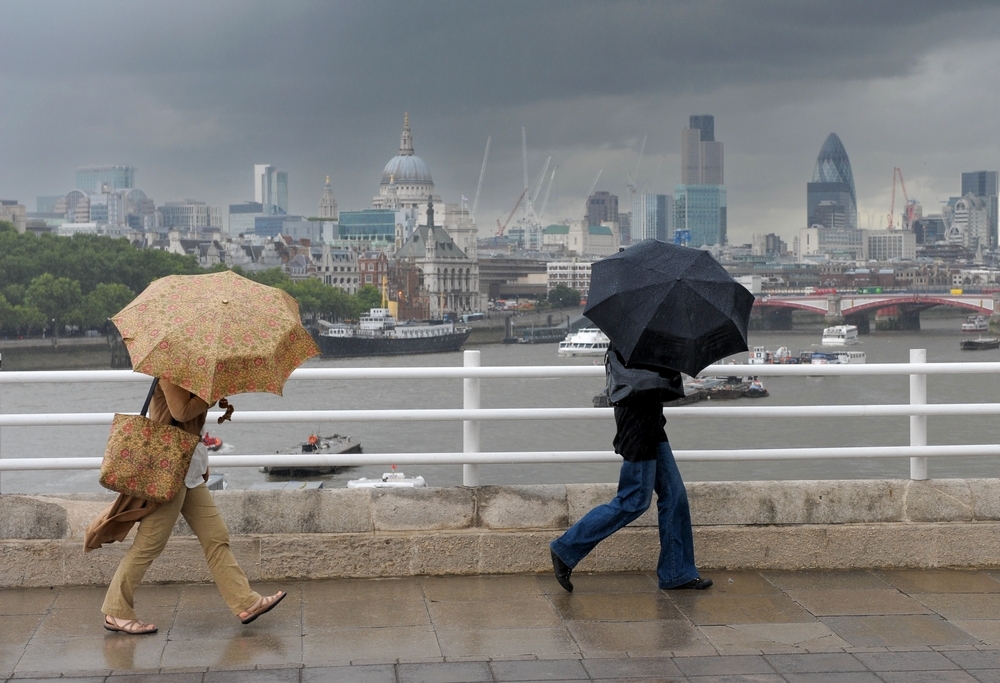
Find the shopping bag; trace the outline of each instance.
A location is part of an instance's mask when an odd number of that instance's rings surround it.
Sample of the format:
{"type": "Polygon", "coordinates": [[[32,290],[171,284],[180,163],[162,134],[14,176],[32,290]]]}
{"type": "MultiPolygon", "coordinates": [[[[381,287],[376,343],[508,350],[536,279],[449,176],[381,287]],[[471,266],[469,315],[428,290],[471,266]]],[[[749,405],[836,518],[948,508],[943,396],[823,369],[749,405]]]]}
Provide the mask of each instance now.
{"type": "Polygon", "coordinates": [[[141,415],[115,414],[101,469],[100,484],[108,489],[158,503],[169,503],[184,485],[184,480],[199,438],[176,427],[160,423],[144,417],[155,386],[155,380],[141,415]]]}

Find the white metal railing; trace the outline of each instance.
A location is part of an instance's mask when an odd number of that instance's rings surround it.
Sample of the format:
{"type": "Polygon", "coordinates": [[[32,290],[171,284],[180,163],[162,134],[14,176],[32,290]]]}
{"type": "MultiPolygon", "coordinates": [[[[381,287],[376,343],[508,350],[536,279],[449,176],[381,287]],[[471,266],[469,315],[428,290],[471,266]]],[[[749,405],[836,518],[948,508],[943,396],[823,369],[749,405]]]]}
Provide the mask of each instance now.
{"type": "MultiPolygon", "coordinates": [[[[523,451],[480,452],[480,426],[483,421],[611,418],[612,408],[480,408],[480,384],[482,379],[603,377],[604,366],[547,366],[481,367],[479,351],[465,351],[463,367],[346,368],[296,369],[289,380],[463,379],[463,409],[241,411],[232,416],[233,423],[315,423],[321,421],[361,422],[394,421],[461,421],[463,425],[463,452],[410,453],[210,455],[210,464],[215,467],[312,466],[399,464],[463,464],[463,484],[471,486],[479,485],[479,464],[613,462],[620,458],[611,451],[523,451]]],[[[1000,374],[1000,363],[986,362],[952,363],[926,363],[926,350],[913,349],[908,363],[852,365],[717,365],[704,369],[703,376],[752,375],[763,376],[910,376],[909,403],[880,405],[760,406],[681,406],[664,408],[670,418],[882,417],[910,416],[910,444],[906,446],[825,447],[674,451],[676,459],[690,461],[884,458],[910,457],[912,479],[927,479],[927,457],[964,456],[1000,456],[1000,444],[927,445],[927,416],[1000,415],[1000,403],[927,404],[926,376],[1000,374]]],[[[82,371],[0,372],[0,384],[71,382],[149,382],[148,376],[126,371],[82,371]]],[[[114,413],[0,413],[0,428],[81,425],[110,425],[114,413]]],[[[101,457],[0,458],[0,471],[99,469],[101,457]]],[[[212,411],[208,417],[217,417],[223,413],[212,411]]]]}

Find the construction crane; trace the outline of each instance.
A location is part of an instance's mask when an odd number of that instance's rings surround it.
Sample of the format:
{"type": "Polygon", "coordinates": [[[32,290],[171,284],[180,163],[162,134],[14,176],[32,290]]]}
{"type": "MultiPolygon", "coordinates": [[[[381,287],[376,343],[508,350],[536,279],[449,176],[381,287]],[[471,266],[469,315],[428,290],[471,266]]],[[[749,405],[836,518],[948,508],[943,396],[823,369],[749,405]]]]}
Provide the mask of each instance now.
{"type": "Polygon", "coordinates": [[[636,181],[644,150],[647,139],[647,135],[644,135],[637,161],[636,167],[634,172],[628,175],[627,180],[627,187],[630,193],[630,199],[633,199],[637,191],[636,181]]]}
{"type": "Polygon", "coordinates": [[[539,214],[539,221],[544,216],[551,190],[554,179],[558,165],[552,171],[546,190],[540,210],[539,214]]]}
{"type": "Polygon", "coordinates": [[[587,203],[589,198],[593,193],[596,186],[601,176],[603,169],[599,170],[586,195],[585,194],[584,210],[582,218],[586,218],[588,206],[587,203]]]}
{"type": "Polygon", "coordinates": [[[523,201],[528,190],[526,188],[521,194],[512,210],[502,225],[499,219],[497,219],[497,237],[503,237],[505,229],[511,220],[514,214],[523,201]]]}
{"type": "Polygon", "coordinates": [[[491,136],[488,136],[487,142],[476,192],[473,207],[470,216],[471,221],[474,223],[482,186],[485,170],[491,143],[491,136]]]}
{"type": "Polygon", "coordinates": [[[895,167],[893,174],[893,183],[891,197],[890,211],[888,215],[887,230],[894,230],[894,215],[895,201],[896,179],[898,177],[900,186],[903,194],[905,203],[904,216],[904,227],[909,230],[912,225],[914,208],[908,196],[900,167],[895,167]]]}

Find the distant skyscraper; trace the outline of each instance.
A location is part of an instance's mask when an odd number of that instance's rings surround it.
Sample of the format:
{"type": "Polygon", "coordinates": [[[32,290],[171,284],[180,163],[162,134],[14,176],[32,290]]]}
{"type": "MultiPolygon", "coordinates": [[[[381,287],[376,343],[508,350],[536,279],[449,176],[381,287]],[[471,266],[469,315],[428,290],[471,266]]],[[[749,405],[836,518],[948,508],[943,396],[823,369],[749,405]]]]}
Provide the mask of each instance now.
{"type": "Polygon", "coordinates": [[[831,133],[824,143],[818,156],[812,180],[807,185],[807,227],[818,225],[829,228],[857,229],[857,201],[854,180],[849,158],[843,145],[836,133],[831,133]]]}
{"type": "Polygon", "coordinates": [[[587,200],[587,225],[600,225],[604,221],[618,222],[619,218],[618,213],[618,196],[605,191],[594,192],[587,200]]]}
{"type": "Polygon", "coordinates": [[[678,231],[684,231],[684,241],[694,248],[705,245],[725,244],[727,239],[727,214],[726,191],[724,185],[724,151],[722,142],[715,140],[713,115],[694,115],[689,118],[689,127],[682,131],[681,168],[681,184],[676,186],[673,198],[673,222],[670,238],[678,231]]]}
{"type": "Polygon", "coordinates": [[[708,115],[690,116],[690,126],[682,132],[682,174],[681,183],[686,185],[707,184],[724,185],[724,164],[723,143],[716,141],[714,135],[714,116],[708,115]]]}
{"type": "Polygon", "coordinates": [[[989,249],[996,249],[998,245],[998,173],[994,171],[978,171],[974,172],[962,173],[962,197],[971,193],[984,201],[988,215],[988,227],[989,249]]]}
{"type": "Polygon", "coordinates": [[[256,164],[254,168],[254,200],[264,205],[276,206],[280,213],[288,214],[288,184],[287,173],[278,171],[276,167],[266,164],[256,164]]]}
{"type": "Polygon", "coordinates": [[[338,206],[333,193],[329,176],[327,176],[325,186],[321,198],[319,208],[319,217],[331,220],[337,220],[338,216],[338,206]]]}
{"type": "Polygon", "coordinates": [[[646,239],[656,239],[662,241],[668,241],[671,236],[671,214],[673,210],[673,198],[668,195],[658,194],[636,194],[633,200],[630,229],[632,242],[636,242],[646,239]]]}
{"type": "Polygon", "coordinates": [[[715,141],[714,134],[714,116],[710,115],[693,115],[689,117],[689,129],[699,129],[701,132],[701,141],[715,141]]]}
{"type": "Polygon", "coordinates": [[[126,165],[112,165],[110,166],[86,166],[77,168],[75,174],[76,189],[82,190],[86,192],[100,193],[106,190],[130,189],[134,187],[136,168],[126,165]]]}

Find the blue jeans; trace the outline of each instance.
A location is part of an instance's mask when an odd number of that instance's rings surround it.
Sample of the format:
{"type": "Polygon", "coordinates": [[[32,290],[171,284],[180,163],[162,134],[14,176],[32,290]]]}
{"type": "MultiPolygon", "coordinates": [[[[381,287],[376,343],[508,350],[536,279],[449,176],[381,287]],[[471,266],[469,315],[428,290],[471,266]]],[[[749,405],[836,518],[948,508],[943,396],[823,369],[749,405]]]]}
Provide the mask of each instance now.
{"type": "Polygon", "coordinates": [[[651,504],[653,490],[657,495],[658,523],[660,546],[657,574],[660,589],[667,589],[683,584],[699,576],[695,562],[689,506],[685,488],[668,442],[661,442],[659,446],[657,460],[632,462],[624,461],[621,468],[617,495],[611,502],[595,507],[559,538],[551,543],[550,547],[560,559],[572,569],[600,542],[644,513],[651,504]]]}

